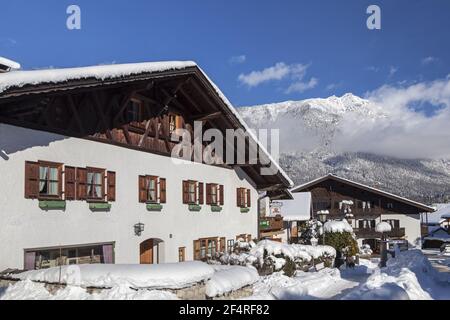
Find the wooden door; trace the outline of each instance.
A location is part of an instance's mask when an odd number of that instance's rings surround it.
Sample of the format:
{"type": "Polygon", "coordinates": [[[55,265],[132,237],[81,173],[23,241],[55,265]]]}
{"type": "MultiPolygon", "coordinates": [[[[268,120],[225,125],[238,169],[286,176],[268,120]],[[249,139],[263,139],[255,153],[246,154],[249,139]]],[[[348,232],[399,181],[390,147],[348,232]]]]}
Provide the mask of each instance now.
{"type": "Polygon", "coordinates": [[[153,239],[150,239],[145,241],[140,244],[140,264],[153,264],[153,239]]]}

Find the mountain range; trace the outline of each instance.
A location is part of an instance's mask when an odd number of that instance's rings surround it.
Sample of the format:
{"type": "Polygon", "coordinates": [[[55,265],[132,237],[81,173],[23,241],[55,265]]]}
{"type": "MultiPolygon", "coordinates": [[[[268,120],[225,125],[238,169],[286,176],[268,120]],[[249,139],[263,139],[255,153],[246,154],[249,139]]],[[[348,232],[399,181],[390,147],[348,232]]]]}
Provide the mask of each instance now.
{"type": "Polygon", "coordinates": [[[251,128],[256,129],[264,128],[273,129],[280,129],[280,164],[296,184],[301,184],[329,173],[331,173],[405,197],[428,204],[450,200],[450,159],[434,159],[423,157],[416,158],[395,156],[382,152],[377,147],[372,153],[369,146],[377,143],[377,136],[368,136],[371,143],[361,145],[361,141],[354,143],[353,136],[348,134],[354,126],[359,128],[356,134],[360,135],[361,129],[367,124],[385,123],[390,120],[391,114],[367,100],[349,93],[339,97],[335,96],[297,101],[292,101],[238,108],[240,114],[251,128]]]}

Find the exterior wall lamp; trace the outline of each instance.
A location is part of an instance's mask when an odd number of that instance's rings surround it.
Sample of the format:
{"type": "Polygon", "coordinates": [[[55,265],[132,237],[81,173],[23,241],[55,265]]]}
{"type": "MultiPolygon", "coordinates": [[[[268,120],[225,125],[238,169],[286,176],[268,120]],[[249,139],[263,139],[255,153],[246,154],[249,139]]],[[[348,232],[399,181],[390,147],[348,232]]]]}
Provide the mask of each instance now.
{"type": "Polygon", "coordinates": [[[141,235],[144,230],[144,226],[146,226],[142,223],[140,222],[134,225],[134,231],[136,236],[141,236],[141,235]]]}

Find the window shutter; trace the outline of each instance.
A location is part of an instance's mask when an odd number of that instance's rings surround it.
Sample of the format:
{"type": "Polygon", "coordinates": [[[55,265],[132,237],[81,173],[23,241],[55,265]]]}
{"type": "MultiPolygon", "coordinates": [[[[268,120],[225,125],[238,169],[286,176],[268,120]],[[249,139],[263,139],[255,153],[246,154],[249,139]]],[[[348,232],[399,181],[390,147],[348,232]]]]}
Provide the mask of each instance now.
{"type": "Polygon", "coordinates": [[[164,178],[160,178],[160,203],[166,203],[166,179],[164,178]]]}
{"type": "Polygon", "coordinates": [[[236,191],[236,198],[237,206],[240,207],[241,207],[241,191],[240,193],[241,188],[237,188],[236,191]]]}
{"type": "Polygon", "coordinates": [[[399,227],[400,229],[400,221],[398,220],[394,220],[394,228],[398,229],[399,227]]]}
{"type": "Polygon", "coordinates": [[[362,229],[364,228],[364,221],[363,220],[359,220],[358,223],[359,228],[362,229]]]}
{"type": "Polygon", "coordinates": [[[85,168],[76,168],[76,184],[77,182],[76,194],[77,200],[86,200],[87,198],[87,169],[85,168]]]}
{"type": "Polygon", "coordinates": [[[187,181],[183,181],[182,186],[182,194],[183,204],[188,204],[189,202],[189,182],[187,181]]]}
{"type": "Polygon", "coordinates": [[[221,185],[219,187],[219,203],[222,207],[224,204],[224,187],[225,186],[221,185]]]}
{"type": "Polygon", "coordinates": [[[39,164],[35,162],[27,162],[29,161],[25,162],[25,198],[29,199],[33,199],[38,198],[39,194],[39,164]]]}
{"type": "Polygon", "coordinates": [[[249,189],[247,189],[247,207],[251,207],[251,190],[249,189]]]}
{"type": "Polygon", "coordinates": [[[201,259],[200,254],[200,240],[194,240],[193,244],[194,248],[194,260],[199,260],[201,259]]]}
{"type": "Polygon", "coordinates": [[[116,173],[114,172],[108,171],[107,174],[107,200],[109,201],[113,201],[113,203],[116,199],[116,173]]]}
{"type": "Polygon", "coordinates": [[[65,189],[64,193],[65,197],[65,200],[75,200],[76,198],[76,171],[75,167],[65,166],[64,171],[64,181],[65,189]]]}
{"type": "Polygon", "coordinates": [[[203,205],[204,201],[204,184],[201,182],[199,182],[198,185],[198,201],[200,205],[203,205]]]}
{"type": "Polygon", "coordinates": [[[226,251],[226,238],[224,237],[223,236],[220,240],[220,249],[219,251],[223,253],[226,251]]]}
{"type": "Polygon", "coordinates": [[[211,205],[211,184],[207,183],[206,186],[206,205],[211,205]]]}
{"type": "Polygon", "coordinates": [[[146,203],[147,201],[147,177],[145,176],[139,176],[138,187],[139,195],[139,202],[142,203],[146,203]]]}

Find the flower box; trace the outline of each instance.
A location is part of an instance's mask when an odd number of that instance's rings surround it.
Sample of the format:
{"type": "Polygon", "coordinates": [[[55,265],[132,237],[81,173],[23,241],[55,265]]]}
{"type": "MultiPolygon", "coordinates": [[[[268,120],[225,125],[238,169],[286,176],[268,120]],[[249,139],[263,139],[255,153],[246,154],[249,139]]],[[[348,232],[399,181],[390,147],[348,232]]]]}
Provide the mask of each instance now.
{"type": "Polygon", "coordinates": [[[92,202],[94,203],[89,203],[89,209],[92,211],[110,211],[111,207],[111,205],[110,203],[96,202],[92,202]]]}
{"type": "Polygon", "coordinates": [[[220,212],[222,211],[222,207],[221,206],[213,205],[211,207],[211,211],[214,212],[220,212]]]}
{"type": "Polygon", "coordinates": [[[39,207],[44,210],[65,210],[66,206],[66,201],[64,200],[40,200],[39,203],[39,207]]]}
{"type": "Polygon", "coordinates": [[[193,211],[196,212],[200,211],[202,207],[200,205],[194,204],[189,204],[189,211],[193,211]]]}
{"type": "Polygon", "coordinates": [[[147,210],[150,211],[155,211],[160,212],[163,208],[164,207],[160,204],[154,203],[148,203],[146,206],[147,210]]]}
{"type": "Polygon", "coordinates": [[[248,213],[250,210],[250,208],[240,208],[240,212],[243,213],[248,213]]]}

